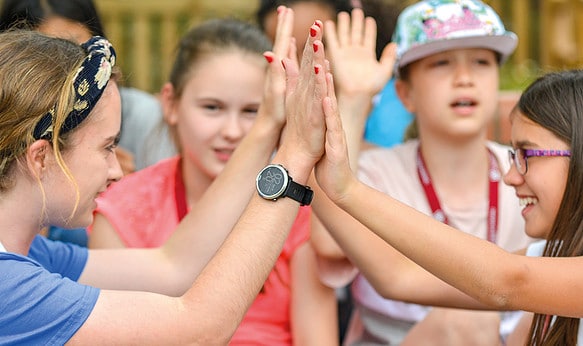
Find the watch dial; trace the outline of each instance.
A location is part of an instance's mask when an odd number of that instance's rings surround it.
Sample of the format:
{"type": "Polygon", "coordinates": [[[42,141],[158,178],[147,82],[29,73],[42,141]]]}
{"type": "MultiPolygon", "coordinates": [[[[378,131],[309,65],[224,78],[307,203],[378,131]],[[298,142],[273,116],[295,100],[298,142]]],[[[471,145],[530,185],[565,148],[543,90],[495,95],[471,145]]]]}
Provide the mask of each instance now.
{"type": "Polygon", "coordinates": [[[275,198],[280,197],[287,182],[287,176],[282,169],[276,166],[269,166],[263,170],[257,182],[257,186],[258,190],[264,197],[271,198],[275,198]]]}

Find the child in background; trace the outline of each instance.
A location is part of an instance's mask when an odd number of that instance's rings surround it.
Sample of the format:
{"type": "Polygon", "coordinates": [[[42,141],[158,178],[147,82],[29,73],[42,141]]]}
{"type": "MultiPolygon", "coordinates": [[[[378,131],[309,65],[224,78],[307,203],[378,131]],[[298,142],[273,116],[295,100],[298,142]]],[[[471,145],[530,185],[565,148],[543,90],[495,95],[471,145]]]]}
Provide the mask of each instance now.
{"type": "MultiPolygon", "coordinates": [[[[516,48],[517,37],[506,30],[495,12],[481,1],[467,0],[456,1],[440,0],[420,1],[406,8],[399,17],[394,38],[397,45],[397,92],[404,105],[415,117],[419,137],[391,149],[374,149],[361,154],[358,163],[359,178],[366,184],[422,212],[471,234],[490,241],[510,251],[523,248],[531,241],[521,230],[524,224],[520,217],[518,201],[511,188],[499,183],[500,177],[508,168],[506,157],[507,147],[487,140],[487,128],[496,111],[499,82],[499,67],[516,48]]],[[[520,312],[504,314],[500,320],[499,314],[424,307],[395,300],[384,299],[364,276],[369,272],[383,271],[387,288],[402,275],[407,276],[407,267],[413,264],[376,237],[354,238],[350,240],[373,253],[379,253],[378,258],[357,266],[361,272],[351,286],[356,309],[346,340],[347,344],[373,343],[390,344],[431,342],[441,344],[489,344],[510,333],[519,317],[520,312]]],[[[334,236],[340,230],[356,235],[363,226],[316,193],[314,212],[334,236]]],[[[322,271],[323,280],[340,284],[351,281],[354,274],[352,264],[341,254],[319,254],[329,259],[322,271]]],[[[355,122],[347,122],[347,133],[355,132],[351,127],[355,122]]],[[[314,226],[313,233],[324,231],[314,226]]],[[[415,289],[431,290],[429,286],[415,289]]],[[[350,156],[352,166],[355,156],[350,156]]]]}
{"type": "MultiPolygon", "coordinates": [[[[263,53],[271,48],[271,44],[260,30],[249,24],[233,20],[210,20],[187,32],[180,41],[170,79],[161,90],[164,118],[175,140],[179,155],[127,176],[120,182],[112,185],[98,200],[95,221],[90,229],[89,248],[130,247],[157,247],[165,242],[188,211],[199,202],[200,197],[223,169],[242,139],[246,136],[255,120],[265,87],[266,65],[263,53]]],[[[316,271],[314,254],[308,242],[310,230],[310,208],[303,206],[274,268],[231,341],[232,345],[247,344],[290,345],[294,343],[320,345],[337,343],[334,291],[320,284],[316,271]]]]}

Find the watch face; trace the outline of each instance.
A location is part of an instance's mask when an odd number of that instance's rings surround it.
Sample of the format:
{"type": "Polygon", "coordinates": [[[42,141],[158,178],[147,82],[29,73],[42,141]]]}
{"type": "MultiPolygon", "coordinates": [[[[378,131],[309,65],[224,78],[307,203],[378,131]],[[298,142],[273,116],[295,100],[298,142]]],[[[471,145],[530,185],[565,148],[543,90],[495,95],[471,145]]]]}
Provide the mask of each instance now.
{"type": "Polygon", "coordinates": [[[258,192],[263,198],[270,199],[275,199],[281,196],[284,192],[288,184],[288,177],[287,173],[284,168],[278,165],[269,165],[261,171],[257,178],[256,184],[258,192]]]}

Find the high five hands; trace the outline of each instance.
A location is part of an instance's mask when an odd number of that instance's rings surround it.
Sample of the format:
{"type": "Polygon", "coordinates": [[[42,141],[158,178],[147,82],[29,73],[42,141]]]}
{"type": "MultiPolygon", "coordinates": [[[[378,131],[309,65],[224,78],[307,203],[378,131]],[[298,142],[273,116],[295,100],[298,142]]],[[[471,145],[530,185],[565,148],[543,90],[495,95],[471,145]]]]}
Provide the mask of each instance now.
{"type": "Polygon", "coordinates": [[[295,56],[295,43],[291,37],[291,31],[293,19],[293,10],[281,6],[278,10],[279,21],[278,34],[273,52],[266,52],[266,58],[270,65],[270,85],[273,95],[280,95],[285,88],[285,100],[283,106],[280,101],[271,103],[271,110],[276,111],[285,110],[285,126],[281,136],[277,157],[283,157],[302,167],[301,171],[316,166],[316,176],[320,185],[334,202],[341,197],[345,188],[354,177],[349,166],[346,142],[338,107],[330,65],[326,58],[325,49],[322,40],[324,30],[322,22],[316,21],[310,28],[299,66],[295,56]],[[282,81],[285,77],[285,87],[282,81]]]}

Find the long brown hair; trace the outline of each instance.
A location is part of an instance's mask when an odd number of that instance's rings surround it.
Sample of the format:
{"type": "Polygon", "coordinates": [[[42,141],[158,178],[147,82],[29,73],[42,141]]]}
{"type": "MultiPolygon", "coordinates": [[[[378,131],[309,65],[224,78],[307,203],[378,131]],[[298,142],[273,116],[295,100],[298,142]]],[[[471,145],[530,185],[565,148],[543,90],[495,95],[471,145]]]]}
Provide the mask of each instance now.
{"type": "MultiPolygon", "coordinates": [[[[525,90],[516,107],[526,117],[551,132],[570,146],[571,150],[570,162],[565,192],[555,220],[549,233],[543,255],[549,257],[571,257],[583,255],[583,190],[583,122],[583,70],[566,71],[551,73],[540,78],[525,90]]],[[[540,314],[535,314],[531,328],[529,343],[533,345],[576,345],[580,318],[557,317],[540,314]]]]}

